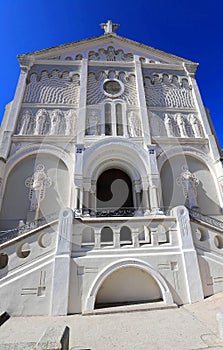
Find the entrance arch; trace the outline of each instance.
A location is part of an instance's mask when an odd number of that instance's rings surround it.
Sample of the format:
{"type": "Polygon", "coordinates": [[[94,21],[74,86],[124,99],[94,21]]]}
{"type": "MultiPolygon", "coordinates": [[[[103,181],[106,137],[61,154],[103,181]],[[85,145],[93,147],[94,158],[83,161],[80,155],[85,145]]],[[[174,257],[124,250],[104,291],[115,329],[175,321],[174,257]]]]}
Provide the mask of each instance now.
{"type": "MultiPolygon", "coordinates": [[[[147,263],[137,259],[131,260],[127,259],[123,259],[111,264],[104,269],[96,278],[93,283],[85,302],[84,306],[83,313],[89,313],[93,311],[95,307],[95,301],[97,301],[97,295],[107,278],[117,271],[128,267],[135,268],[138,272],[141,270],[147,273],[151,282],[153,280],[154,289],[153,298],[159,289],[160,293],[161,299],[166,303],[170,305],[173,304],[173,299],[171,293],[167,284],[161,274],[157,271],[151,266],[147,263]]],[[[125,270],[125,273],[129,279],[129,271],[125,270]]],[[[133,280],[130,287],[134,284],[133,280]]],[[[153,302],[156,299],[154,297],[153,302]]]]}
{"type": "Polygon", "coordinates": [[[97,208],[115,208],[134,207],[133,202],[133,197],[132,184],[131,180],[127,174],[123,171],[119,169],[108,169],[102,173],[99,177],[97,181],[97,208]]]}
{"type": "Polygon", "coordinates": [[[126,266],[118,269],[111,273],[104,281],[101,285],[98,291],[96,298],[95,304],[95,308],[105,307],[110,305],[111,306],[130,304],[139,303],[161,301],[162,299],[162,294],[160,289],[157,283],[153,277],[144,270],[138,267],[130,266],[126,266]]]}

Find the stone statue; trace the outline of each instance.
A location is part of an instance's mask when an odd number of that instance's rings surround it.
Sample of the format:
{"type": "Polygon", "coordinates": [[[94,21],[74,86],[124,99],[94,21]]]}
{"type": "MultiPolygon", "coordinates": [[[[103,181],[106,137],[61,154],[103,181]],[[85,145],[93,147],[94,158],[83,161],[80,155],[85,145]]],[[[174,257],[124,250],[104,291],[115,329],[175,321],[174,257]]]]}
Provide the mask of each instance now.
{"type": "Polygon", "coordinates": [[[87,129],[88,135],[96,135],[94,136],[100,135],[100,123],[99,116],[98,116],[96,111],[91,111],[88,117],[88,122],[87,129]]]}
{"type": "Polygon", "coordinates": [[[28,134],[31,121],[32,115],[31,111],[27,110],[26,110],[22,116],[20,120],[19,127],[19,135],[23,135],[28,134]]]}
{"type": "Polygon", "coordinates": [[[42,135],[44,134],[47,120],[47,117],[48,115],[46,111],[47,110],[41,109],[37,112],[35,120],[34,135],[42,135]]]}
{"type": "Polygon", "coordinates": [[[187,167],[183,166],[182,168],[182,172],[177,179],[177,184],[182,186],[185,198],[187,198],[189,203],[189,208],[194,209],[192,208],[197,208],[199,207],[197,201],[197,193],[196,188],[199,184],[200,181],[199,180],[196,176],[189,171],[187,167]]]}
{"type": "Polygon", "coordinates": [[[198,120],[194,114],[192,114],[189,116],[189,120],[194,134],[194,136],[199,138],[202,137],[201,128],[200,122],[198,120]]]}
{"type": "Polygon", "coordinates": [[[164,118],[164,122],[166,130],[167,136],[170,137],[174,137],[175,135],[174,133],[173,120],[170,114],[165,114],[164,118]]]}
{"type": "Polygon", "coordinates": [[[59,110],[54,110],[51,115],[50,120],[51,118],[51,125],[49,134],[52,135],[58,135],[60,133],[60,129],[62,118],[62,112],[59,110]]]}
{"type": "Polygon", "coordinates": [[[115,51],[113,47],[108,47],[107,54],[107,60],[110,61],[115,61],[116,59],[116,55],[115,51]]]}
{"type": "Polygon", "coordinates": [[[77,118],[76,113],[72,110],[70,110],[66,113],[65,118],[66,122],[65,131],[65,135],[73,135],[75,134],[77,118]]]}
{"type": "Polygon", "coordinates": [[[138,116],[136,112],[134,111],[130,111],[128,114],[128,130],[130,137],[135,137],[140,136],[142,135],[141,124],[138,116]]]}
{"type": "Polygon", "coordinates": [[[180,114],[176,114],[176,118],[177,124],[179,128],[180,136],[183,137],[188,137],[186,129],[184,117],[180,114]]]}

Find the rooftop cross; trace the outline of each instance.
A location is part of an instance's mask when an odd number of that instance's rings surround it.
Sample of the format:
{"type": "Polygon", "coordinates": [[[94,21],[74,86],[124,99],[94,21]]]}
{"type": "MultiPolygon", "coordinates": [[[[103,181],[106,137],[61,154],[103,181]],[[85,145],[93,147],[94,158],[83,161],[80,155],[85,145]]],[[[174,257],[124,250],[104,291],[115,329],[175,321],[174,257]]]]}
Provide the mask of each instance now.
{"type": "Polygon", "coordinates": [[[101,23],[100,25],[103,30],[104,28],[104,34],[110,34],[115,32],[113,31],[115,31],[119,28],[119,24],[113,24],[111,20],[108,20],[107,23],[101,23]]]}

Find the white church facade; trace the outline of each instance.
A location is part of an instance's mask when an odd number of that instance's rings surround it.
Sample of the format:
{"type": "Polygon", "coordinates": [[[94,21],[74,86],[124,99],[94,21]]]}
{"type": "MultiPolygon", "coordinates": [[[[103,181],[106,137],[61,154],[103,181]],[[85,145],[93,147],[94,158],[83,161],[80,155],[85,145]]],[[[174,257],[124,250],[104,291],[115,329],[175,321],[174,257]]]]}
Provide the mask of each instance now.
{"type": "Polygon", "coordinates": [[[0,153],[0,308],[12,315],[64,315],[76,313],[92,313],[96,308],[134,303],[148,303],[161,302],[166,305],[194,303],[223,290],[223,170],[220,151],[207,110],[204,108],[195,77],[198,64],[117,35],[115,31],[118,26],[109,21],[101,25],[104,30],[104,35],[19,56],[21,71],[14,99],[6,108],[1,128],[0,153]]]}

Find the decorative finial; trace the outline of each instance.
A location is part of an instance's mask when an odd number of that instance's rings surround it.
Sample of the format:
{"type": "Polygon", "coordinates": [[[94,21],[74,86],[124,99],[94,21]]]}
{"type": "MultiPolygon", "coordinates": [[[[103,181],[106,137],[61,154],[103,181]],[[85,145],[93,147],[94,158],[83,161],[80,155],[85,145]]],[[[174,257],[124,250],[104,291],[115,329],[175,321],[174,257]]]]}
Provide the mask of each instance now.
{"type": "Polygon", "coordinates": [[[104,31],[104,34],[109,34],[113,33],[119,28],[119,24],[113,24],[111,20],[108,20],[107,23],[101,23],[100,26],[104,31]]]}

